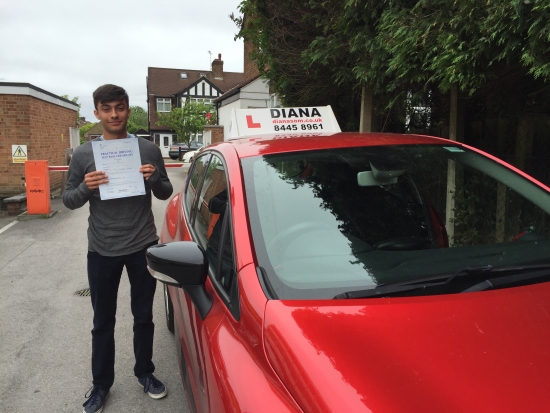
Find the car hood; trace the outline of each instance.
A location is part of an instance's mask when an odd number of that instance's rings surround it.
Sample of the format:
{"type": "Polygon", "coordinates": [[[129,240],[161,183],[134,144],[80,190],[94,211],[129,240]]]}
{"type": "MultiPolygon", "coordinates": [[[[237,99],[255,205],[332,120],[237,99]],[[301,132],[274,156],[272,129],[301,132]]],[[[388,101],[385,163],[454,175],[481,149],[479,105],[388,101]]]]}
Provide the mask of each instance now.
{"type": "Polygon", "coordinates": [[[266,353],[272,366],[293,397],[305,412],[446,412],[489,412],[550,411],[550,393],[547,388],[550,377],[550,282],[528,286],[483,292],[421,297],[319,301],[269,301],[266,307],[264,336],[266,353]]]}

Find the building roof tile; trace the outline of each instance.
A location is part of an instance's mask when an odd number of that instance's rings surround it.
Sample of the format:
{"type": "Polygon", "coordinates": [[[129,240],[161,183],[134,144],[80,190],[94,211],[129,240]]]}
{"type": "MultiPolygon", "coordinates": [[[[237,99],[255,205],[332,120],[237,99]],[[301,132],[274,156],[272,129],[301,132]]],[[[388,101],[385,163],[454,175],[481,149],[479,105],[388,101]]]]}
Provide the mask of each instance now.
{"type": "Polygon", "coordinates": [[[211,71],[183,69],[162,68],[148,67],[148,94],[160,97],[169,97],[184,90],[200,79],[201,74],[205,75],[206,79],[224,92],[244,81],[244,73],[232,72],[223,72],[223,79],[215,79],[211,71]],[[183,72],[187,74],[187,78],[183,78],[179,75],[183,72]]]}

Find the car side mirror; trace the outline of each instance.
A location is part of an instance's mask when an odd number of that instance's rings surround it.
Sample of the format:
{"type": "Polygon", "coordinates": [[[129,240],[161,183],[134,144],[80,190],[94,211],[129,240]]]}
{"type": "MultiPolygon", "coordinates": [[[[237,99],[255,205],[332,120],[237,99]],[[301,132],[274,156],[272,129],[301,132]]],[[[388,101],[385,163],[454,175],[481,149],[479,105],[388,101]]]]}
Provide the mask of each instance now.
{"type": "Polygon", "coordinates": [[[205,289],[205,284],[208,272],[208,260],[205,252],[199,245],[191,241],[180,241],[176,242],[155,245],[148,248],[146,255],[147,263],[151,271],[153,277],[166,284],[182,288],[187,292],[197,309],[202,319],[206,317],[212,305],[212,299],[205,289]]]}

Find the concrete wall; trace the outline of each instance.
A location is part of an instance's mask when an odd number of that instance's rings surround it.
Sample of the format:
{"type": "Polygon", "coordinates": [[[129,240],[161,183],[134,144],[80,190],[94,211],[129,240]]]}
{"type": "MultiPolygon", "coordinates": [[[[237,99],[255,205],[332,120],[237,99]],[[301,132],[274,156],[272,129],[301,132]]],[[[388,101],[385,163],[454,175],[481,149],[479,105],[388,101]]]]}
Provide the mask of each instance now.
{"type": "MultiPolygon", "coordinates": [[[[48,160],[50,165],[64,165],[66,149],[70,147],[70,127],[76,127],[77,113],[76,108],[67,107],[29,95],[7,94],[0,93],[0,197],[5,197],[25,192],[24,181],[20,179],[25,175],[23,163],[12,163],[11,145],[27,145],[27,154],[28,160],[48,160]]],[[[62,172],[50,172],[50,185],[52,190],[59,188],[62,181],[62,172]]]]}

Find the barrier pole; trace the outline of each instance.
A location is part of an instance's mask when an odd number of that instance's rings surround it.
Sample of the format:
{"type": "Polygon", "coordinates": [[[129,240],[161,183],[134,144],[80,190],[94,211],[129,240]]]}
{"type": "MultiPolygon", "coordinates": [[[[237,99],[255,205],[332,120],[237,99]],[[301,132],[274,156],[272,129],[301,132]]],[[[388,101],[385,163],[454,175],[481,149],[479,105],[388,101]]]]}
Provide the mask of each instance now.
{"type": "MultiPolygon", "coordinates": [[[[50,166],[47,168],[51,171],[68,171],[69,166],[50,166]]],[[[165,168],[179,168],[184,166],[186,164],[182,163],[167,163],[169,164],[165,164],[165,168]]]]}
{"type": "MultiPolygon", "coordinates": [[[[51,214],[50,190],[49,171],[68,171],[69,166],[49,166],[47,160],[25,161],[25,177],[26,185],[27,207],[27,214],[51,214]]],[[[167,168],[180,168],[185,165],[182,163],[169,163],[164,165],[167,168]]]]}

